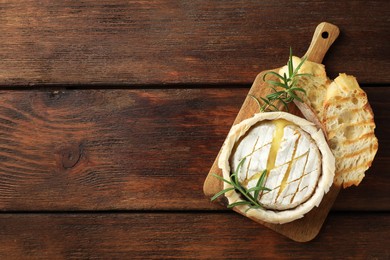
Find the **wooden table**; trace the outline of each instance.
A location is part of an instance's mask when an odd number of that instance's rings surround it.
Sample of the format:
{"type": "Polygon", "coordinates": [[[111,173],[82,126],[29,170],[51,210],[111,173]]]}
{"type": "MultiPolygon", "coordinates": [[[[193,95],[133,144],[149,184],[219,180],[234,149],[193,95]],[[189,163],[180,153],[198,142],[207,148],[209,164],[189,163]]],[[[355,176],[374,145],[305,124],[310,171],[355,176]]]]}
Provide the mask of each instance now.
{"type": "Polygon", "coordinates": [[[1,1],[0,6],[0,237],[0,259],[53,258],[220,258],[334,258],[389,259],[390,215],[389,181],[390,157],[390,72],[390,3],[386,1],[191,1],[38,1],[1,1]],[[216,204],[210,203],[203,195],[202,184],[256,74],[265,69],[280,67],[286,62],[290,45],[296,55],[302,55],[308,47],[316,25],[324,20],[340,26],[341,34],[324,59],[329,76],[335,77],[339,71],[355,75],[368,95],[374,111],[380,147],[373,165],[361,185],[341,192],[317,239],[307,243],[297,243],[216,204]]]}

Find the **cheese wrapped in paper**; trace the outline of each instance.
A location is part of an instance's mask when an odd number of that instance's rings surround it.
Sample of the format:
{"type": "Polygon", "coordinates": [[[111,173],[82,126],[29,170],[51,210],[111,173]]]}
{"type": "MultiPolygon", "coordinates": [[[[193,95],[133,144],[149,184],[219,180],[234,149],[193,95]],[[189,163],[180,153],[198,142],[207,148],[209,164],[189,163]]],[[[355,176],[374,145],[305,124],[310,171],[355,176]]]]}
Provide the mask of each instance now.
{"type": "MultiPolygon", "coordinates": [[[[237,168],[240,162],[245,158],[244,162],[238,170],[238,180],[244,188],[249,189],[255,186],[263,171],[268,171],[263,185],[271,191],[262,191],[256,199],[264,207],[259,209],[248,209],[247,205],[237,206],[240,211],[246,212],[247,216],[271,223],[286,223],[302,217],[314,207],[319,205],[324,195],[329,189],[333,182],[335,161],[322,132],[312,123],[299,117],[283,112],[258,113],[253,117],[243,121],[232,128],[224,144],[218,163],[225,179],[229,179],[232,170],[237,168]]],[[[242,200],[241,196],[234,191],[225,194],[230,204],[242,200]]],[[[224,183],[224,188],[230,188],[229,183],[224,183]]]]}

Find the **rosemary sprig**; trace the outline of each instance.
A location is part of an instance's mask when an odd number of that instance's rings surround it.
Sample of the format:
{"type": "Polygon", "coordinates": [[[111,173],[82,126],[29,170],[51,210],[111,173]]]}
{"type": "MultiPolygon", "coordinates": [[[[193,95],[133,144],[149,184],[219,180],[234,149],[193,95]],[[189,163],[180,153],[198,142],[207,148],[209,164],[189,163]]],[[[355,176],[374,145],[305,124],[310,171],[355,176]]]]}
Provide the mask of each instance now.
{"type": "Polygon", "coordinates": [[[298,81],[299,77],[307,76],[311,76],[311,74],[303,73],[297,73],[303,64],[306,60],[306,57],[304,57],[296,68],[294,68],[292,58],[292,50],[290,47],[290,51],[288,63],[288,77],[285,72],[282,76],[274,71],[270,71],[264,74],[263,81],[267,82],[269,87],[272,89],[272,93],[267,95],[265,98],[261,97],[259,98],[263,101],[263,105],[259,99],[254,96],[249,94],[250,97],[254,99],[259,106],[260,112],[271,111],[278,111],[276,104],[276,102],[280,102],[286,109],[288,112],[288,104],[295,100],[303,103],[302,99],[295,93],[298,91],[306,94],[305,90],[296,86],[298,81]],[[265,80],[268,75],[272,75],[277,77],[280,81],[269,80],[265,80]]]}
{"type": "Polygon", "coordinates": [[[245,156],[239,163],[235,171],[230,176],[230,180],[227,180],[220,176],[215,174],[213,176],[231,185],[232,187],[227,188],[215,194],[211,199],[212,202],[219,197],[227,192],[234,190],[242,195],[244,200],[239,201],[228,205],[227,207],[230,208],[241,205],[247,205],[250,207],[246,211],[256,208],[254,209],[262,208],[262,206],[257,199],[259,195],[260,191],[270,191],[270,189],[264,187],[264,183],[267,171],[268,170],[263,171],[255,187],[249,188],[251,189],[246,189],[242,187],[238,180],[238,174],[239,170],[242,166],[246,159],[245,156]],[[250,194],[254,191],[254,195],[250,194]]]}
{"type": "MultiPolygon", "coordinates": [[[[266,97],[260,97],[261,101],[253,95],[249,94],[247,95],[255,100],[259,107],[260,112],[271,111],[278,111],[277,102],[281,102],[288,112],[288,104],[295,100],[303,102],[301,98],[296,93],[297,91],[306,94],[305,90],[296,86],[299,78],[305,76],[311,76],[311,74],[303,73],[297,73],[306,60],[306,57],[302,59],[298,66],[294,69],[292,58],[292,50],[290,47],[290,51],[288,63],[288,77],[285,72],[282,76],[274,71],[270,71],[264,74],[263,80],[267,82],[269,87],[272,89],[272,93],[267,95],[266,97]],[[268,75],[272,75],[277,77],[280,81],[269,80],[265,80],[268,75]]],[[[241,205],[245,205],[249,206],[247,210],[254,209],[258,209],[264,207],[258,201],[257,199],[261,191],[270,191],[270,189],[264,186],[265,178],[267,174],[267,170],[263,171],[255,187],[248,189],[242,187],[238,180],[238,171],[245,161],[246,157],[244,157],[239,163],[233,174],[230,175],[230,180],[227,180],[220,176],[215,174],[212,175],[224,182],[228,183],[231,187],[222,190],[214,195],[211,199],[212,202],[222,195],[233,190],[240,194],[241,194],[243,200],[232,203],[226,207],[231,208],[241,205]]]]}

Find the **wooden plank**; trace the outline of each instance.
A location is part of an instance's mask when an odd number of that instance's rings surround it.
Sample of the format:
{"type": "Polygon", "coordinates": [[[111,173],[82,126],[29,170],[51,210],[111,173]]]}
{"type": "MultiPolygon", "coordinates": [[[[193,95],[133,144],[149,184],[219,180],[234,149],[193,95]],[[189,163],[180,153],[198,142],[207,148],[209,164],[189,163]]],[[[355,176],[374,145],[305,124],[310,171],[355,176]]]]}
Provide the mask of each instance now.
{"type": "Polygon", "coordinates": [[[313,31],[318,23],[326,20],[340,26],[341,36],[325,60],[329,76],[334,76],[341,72],[353,74],[363,83],[390,83],[390,76],[387,72],[390,68],[388,43],[390,35],[388,22],[390,2],[386,0],[374,1],[320,1],[299,0],[261,1],[209,1],[203,0],[186,2],[170,0],[136,1],[105,0],[101,1],[43,1],[15,0],[0,3],[0,85],[69,84],[142,84],[181,83],[250,83],[261,70],[279,67],[287,61],[289,45],[298,56],[303,55],[309,44],[313,31]]]}
{"type": "Polygon", "coordinates": [[[139,213],[135,214],[0,214],[0,245],[0,257],[8,259],[26,259],[91,258],[118,259],[129,258],[165,259],[180,258],[213,259],[222,257],[232,259],[285,259],[289,258],[312,259],[388,259],[390,253],[387,243],[378,241],[389,241],[390,215],[386,213],[366,214],[331,214],[319,236],[311,242],[303,244],[294,242],[256,223],[237,214],[225,213],[139,213]]]}
{"type": "MultiPolygon", "coordinates": [[[[128,210],[158,209],[171,210],[203,209],[222,210],[221,206],[210,203],[203,195],[202,188],[205,177],[248,91],[245,87],[224,89],[207,88],[195,89],[101,90],[56,90],[0,91],[0,209],[4,211],[13,210],[128,210]]],[[[360,187],[346,190],[344,195],[336,204],[337,210],[390,210],[387,194],[389,189],[388,170],[390,166],[390,151],[384,148],[390,145],[390,113],[386,99],[389,94],[389,87],[366,88],[375,113],[380,147],[377,159],[360,187]]]]}

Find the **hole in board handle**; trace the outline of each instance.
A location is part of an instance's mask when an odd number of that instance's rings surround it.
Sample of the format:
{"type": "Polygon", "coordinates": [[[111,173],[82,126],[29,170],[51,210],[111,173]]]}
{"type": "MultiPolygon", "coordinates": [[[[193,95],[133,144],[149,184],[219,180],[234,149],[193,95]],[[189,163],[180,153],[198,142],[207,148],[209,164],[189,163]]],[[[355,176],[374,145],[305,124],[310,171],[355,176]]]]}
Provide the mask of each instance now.
{"type": "Polygon", "coordinates": [[[321,34],[321,35],[323,39],[327,39],[329,37],[329,33],[326,31],[321,34]]]}

